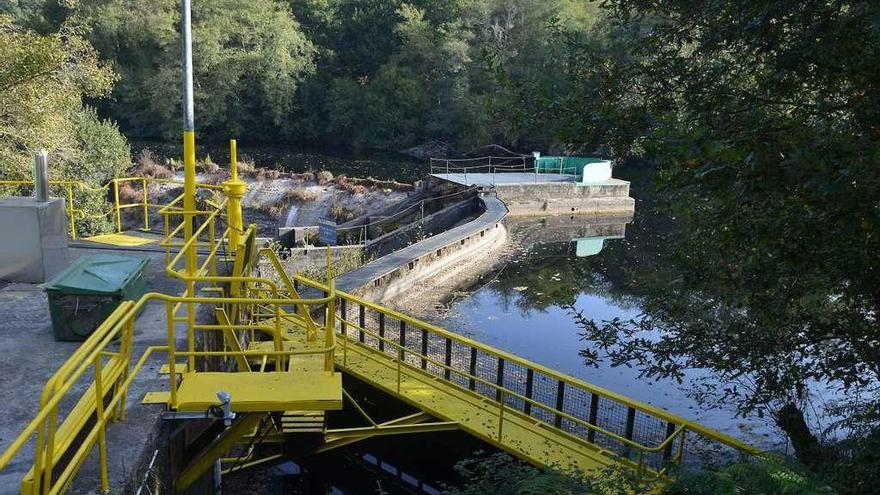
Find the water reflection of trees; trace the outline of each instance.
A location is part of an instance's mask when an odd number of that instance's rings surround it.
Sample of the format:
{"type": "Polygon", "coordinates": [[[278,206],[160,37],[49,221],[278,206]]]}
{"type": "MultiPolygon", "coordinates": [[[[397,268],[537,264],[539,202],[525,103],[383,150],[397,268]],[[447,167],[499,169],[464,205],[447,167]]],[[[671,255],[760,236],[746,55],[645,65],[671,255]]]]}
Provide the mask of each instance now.
{"type": "MultiPolygon", "coordinates": [[[[607,241],[601,255],[582,258],[575,257],[571,240],[555,238],[531,244],[521,239],[517,241],[526,243],[524,248],[507,262],[496,276],[491,286],[505,311],[514,306],[523,316],[535,311],[543,312],[552,307],[565,307],[574,303],[580,294],[595,295],[625,309],[638,306],[638,299],[624,285],[614,282],[611,278],[619,275],[608,267],[616,265],[608,261],[619,256],[613,253],[621,250],[624,245],[624,240],[607,241]]],[[[514,237],[522,233],[513,232],[514,237]]]]}
{"type": "MultiPolygon", "coordinates": [[[[830,453],[819,442],[822,433],[832,434],[836,428],[869,428],[876,424],[880,356],[876,310],[880,295],[874,274],[876,257],[865,237],[856,235],[865,216],[854,214],[861,206],[841,204],[819,214],[814,205],[790,201],[786,193],[769,193],[765,187],[753,184],[745,190],[711,189],[711,196],[697,189],[666,190],[660,197],[665,216],[643,208],[638,212],[625,246],[604,251],[598,270],[610,283],[609,293],[622,292],[637,298],[643,313],[635,321],[594,321],[586,314],[577,318],[588,343],[583,356],[637,365],[647,378],[681,377],[687,369],[697,368],[713,370],[715,379],[702,382],[692,394],[705,403],[735,405],[741,414],[769,415],[788,435],[802,460],[820,465],[830,453]],[[815,391],[832,389],[835,400],[826,403],[815,391]],[[819,432],[817,418],[823,418],[827,429],[819,432]],[[845,423],[831,422],[831,418],[847,418],[845,423]]],[[[583,273],[579,285],[593,283],[597,275],[583,273]]]]}

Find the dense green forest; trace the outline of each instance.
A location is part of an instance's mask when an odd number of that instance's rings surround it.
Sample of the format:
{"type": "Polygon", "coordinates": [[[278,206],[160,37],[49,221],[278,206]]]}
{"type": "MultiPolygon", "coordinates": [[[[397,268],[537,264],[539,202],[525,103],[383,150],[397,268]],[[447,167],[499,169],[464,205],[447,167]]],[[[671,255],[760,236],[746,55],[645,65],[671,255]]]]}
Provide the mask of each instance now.
{"type": "MultiPolygon", "coordinates": [[[[690,367],[714,370],[719,382],[700,392],[707,400],[734,404],[741,413],[770,417],[786,434],[800,463],[840,493],[875,493],[880,479],[878,444],[880,413],[880,255],[880,2],[850,0],[606,0],[598,3],[579,0],[198,0],[194,2],[196,127],[201,138],[330,147],[400,150],[439,139],[462,151],[492,142],[521,150],[542,149],[565,153],[600,153],[622,161],[633,158],[651,173],[652,205],[669,225],[670,237],[653,242],[651,251],[622,265],[619,280],[639,280],[645,313],[639,321],[596,322],[580,317],[588,344],[585,360],[608,359],[637,366],[649,377],[674,377],[690,367]],[[833,389],[838,399],[815,412],[810,390],[817,384],[833,389]],[[665,337],[657,341],[638,339],[639,330],[661,328],[665,337]]],[[[100,183],[128,166],[127,137],[176,139],[181,125],[178,2],[171,0],[0,0],[0,177],[22,176],[35,149],[47,148],[64,164],[56,173],[100,183]]],[[[760,493],[736,490],[745,475],[780,479],[768,473],[734,469],[675,488],[680,493],[760,493]]],[[[549,483],[531,470],[490,463],[497,471],[470,470],[476,486],[506,471],[549,483]]],[[[765,493],[815,493],[788,487],[765,493]]]]}
{"type": "MultiPolygon", "coordinates": [[[[249,142],[280,142],[398,150],[434,139],[452,142],[464,149],[492,142],[549,145],[561,131],[550,117],[540,124],[521,118],[525,106],[554,98],[548,92],[564,95],[577,84],[571,42],[587,40],[600,17],[597,5],[577,0],[466,0],[291,0],[259,0],[245,3],[226,0],[193,2],[197,125],[202,138],[224,139],[232,135],[249,142]],[[544,94],[525,95],[533,90],[544,94]]],[[[119,76],[110,95],[85,95],[103,116],[114,119],[129,138],[177,138],[181,109],[179,102],[180,48],[178,34],[179,2],[125,0],[60,2],[7,0],[2,3],[18,25],[47,35],[66,28],[82,34],[119,76]]]]}

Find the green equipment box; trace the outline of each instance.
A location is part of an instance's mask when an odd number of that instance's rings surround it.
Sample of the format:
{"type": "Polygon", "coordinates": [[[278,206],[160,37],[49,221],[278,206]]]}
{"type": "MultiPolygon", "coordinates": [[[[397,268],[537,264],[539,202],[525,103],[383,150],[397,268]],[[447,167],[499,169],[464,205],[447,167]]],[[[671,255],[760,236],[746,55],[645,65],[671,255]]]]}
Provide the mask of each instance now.
{"type": "Polygon", "coordinates": [[[145,269],[150,260],[103,254],[79,258],[45,284],[55,339],[61,341],[84,341],[107,318],[123,300],[138,300],[146,291],[146,282],[145,269]]]}

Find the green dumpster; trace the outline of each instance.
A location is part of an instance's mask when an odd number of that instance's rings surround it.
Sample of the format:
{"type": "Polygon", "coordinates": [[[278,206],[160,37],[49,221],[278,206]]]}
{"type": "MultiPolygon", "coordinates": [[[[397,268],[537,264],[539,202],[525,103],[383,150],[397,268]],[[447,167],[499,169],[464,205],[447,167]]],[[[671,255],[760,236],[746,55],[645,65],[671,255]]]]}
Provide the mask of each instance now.
{"type": "Polygon", "coordinates": [[[55,339],[61,341],[84,341],[123,300],[138,300],[146,291],[145,269],[149,260],[104,254],[81,257],[45,284],[55,339]]]}

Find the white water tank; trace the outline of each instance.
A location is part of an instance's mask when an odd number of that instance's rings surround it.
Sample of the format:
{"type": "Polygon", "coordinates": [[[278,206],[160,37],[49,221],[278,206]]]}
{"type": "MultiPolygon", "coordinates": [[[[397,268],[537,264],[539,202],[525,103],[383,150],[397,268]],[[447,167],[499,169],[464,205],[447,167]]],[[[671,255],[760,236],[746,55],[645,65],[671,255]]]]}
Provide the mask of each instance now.
{"type": "Polygon", "coordinates": [[[597,183],[606,181],[612,178],[612,162],[608,160],[586,164],[583,169],[582,179],[581,179],[580,183],[585,184],[597,183]]]}

